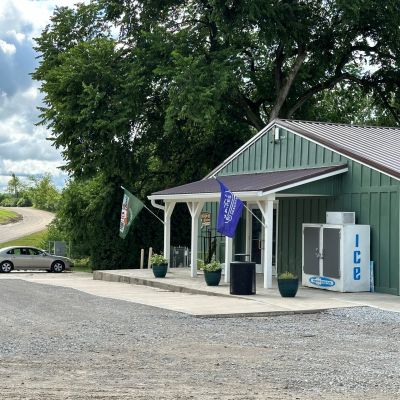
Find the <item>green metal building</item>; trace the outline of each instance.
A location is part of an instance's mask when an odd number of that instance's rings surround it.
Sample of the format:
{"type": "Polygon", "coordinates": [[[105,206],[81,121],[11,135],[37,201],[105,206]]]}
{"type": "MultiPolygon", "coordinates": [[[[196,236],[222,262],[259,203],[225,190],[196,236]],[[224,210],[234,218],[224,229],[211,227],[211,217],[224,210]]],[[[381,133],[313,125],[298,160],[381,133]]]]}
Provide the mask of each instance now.
{"type": "MultiPolygon", "coordinates": [[[[192,218],[192,249],[191,266],[192,276],[196,275],[198,258],[204,257],[210,247],[221,261],[229,262],[238,254],[248,254],[259,266],[258,272],[264,272],[264,287],[271,287],[272,273],[289,270],[301,275],[302,265],[302,223],[324,223],[326,211],[355,211],[357,224],[371,225],[371,258],[374,262],[375,290],[381,292],[400,295],[400,241],[399,234],[400,222],[399,201],[400,179],[400,129],[285,120],[274,120],[206,176],[203,180],[154,193],[149,197],[154,205],[165,210],[164,252],[169,258],[170,232],[170,219],[175,202],[187,202],[192,218]],[[219,177],[253,212],[245,210],[234,239],[217,238],[213,241],[215,224],[218,208],[219,186],[213,177],[219,177]],[[206,212],[211,213],[211,226],[202,226],[198,219],[206,212]],[[254,214],[265,223],[264,228],[254,214]],[[157,204],[157,200],[164,200],[164,205],[157,204]]],[[[230,281],[227,273],[224,280],[230,281]]]]}

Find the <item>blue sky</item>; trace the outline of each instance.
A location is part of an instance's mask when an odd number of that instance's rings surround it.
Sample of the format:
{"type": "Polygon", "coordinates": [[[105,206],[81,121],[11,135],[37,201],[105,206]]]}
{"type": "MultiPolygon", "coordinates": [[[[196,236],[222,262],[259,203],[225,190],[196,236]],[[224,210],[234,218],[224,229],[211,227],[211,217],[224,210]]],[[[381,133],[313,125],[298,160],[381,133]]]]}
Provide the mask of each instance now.
{"type": "Polygon", "coordinates": [[[19,176],[38,175],[49,172],[53,175],[56,185],[61,187],[65,180],[66,176],[58,167],[63,164],[60,152],[51,146],[51,142],[45,139],[51,135],[44,127],[35,126],[39,119],[37,108],[41,103],[42,96],[39,91],[39,83],[32,81],[29,74],[34,70],[37,64],[36,55],[32,47],[34,43],[33,38],[39,36],[42,30],[50,21],[50,16],[56,6],[73,6],[76,0],[0,0],[0,7],[0,152],[0,191],[4,191],[10,175],[14,173],[19,176]]]}

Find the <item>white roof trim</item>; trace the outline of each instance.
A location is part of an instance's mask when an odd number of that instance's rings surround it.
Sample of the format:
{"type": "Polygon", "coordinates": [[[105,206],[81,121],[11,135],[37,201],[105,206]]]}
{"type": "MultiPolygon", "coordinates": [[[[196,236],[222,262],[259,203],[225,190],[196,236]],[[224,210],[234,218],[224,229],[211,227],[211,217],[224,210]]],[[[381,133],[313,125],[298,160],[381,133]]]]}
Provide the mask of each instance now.
{"type": "MultiPolygon", "coordinates": [[[[278,193],[285,190],[327,178],[349,171],[347,167],[343,167],[343,168],[324,174],[282,186],[264,192],[260,191],[232,192],[243,201],[255,200],[259,200],[272,194],[278,193]]],[[[220,198],[220,192],[215,192],[213,193],[203,193],[181,194],[159,195],[154,195],[148,196],[148,199],[152,201],[157,200],[172,201],[170,200],[183,202],[190,201],[199,200],[218,201],[220,198]]]]}
{"type": "Polygon", "coordinates": [[[202,179],[207,179],[214,176],[231,161],[248,148],[252,144],[260,137],[265,133],[267,133],[272,127],[275,124],[276,120],[273,120],[266,126],[257,133],[238,149],[233,153],[214,169],[202,179]]]}
{"type": "MultiPolygon", "coordinates": [[[[394,176],[389,173],[354,158],[318,141],[302,134],[298,132],[293,128],[289,128],[283,125],[279,124],[279,119],[276,119],[271,122],[243,145],[220,164],[207,175],[203,179],[213,177],[220,171],[230,162],[242,153],[262,136],[267,133],[274,125],[279,127],[307,140],[329,150],[339,154],[344,157],[367,167],[378,172],[397,180],[400,180],[398,177],[394,176]]],[[[265,172],[273,172],[271,171],[262,171],[265,172]]],[[[251,171],[253,172],[248,173],[255,173],[255,171],[251,171]]]]}

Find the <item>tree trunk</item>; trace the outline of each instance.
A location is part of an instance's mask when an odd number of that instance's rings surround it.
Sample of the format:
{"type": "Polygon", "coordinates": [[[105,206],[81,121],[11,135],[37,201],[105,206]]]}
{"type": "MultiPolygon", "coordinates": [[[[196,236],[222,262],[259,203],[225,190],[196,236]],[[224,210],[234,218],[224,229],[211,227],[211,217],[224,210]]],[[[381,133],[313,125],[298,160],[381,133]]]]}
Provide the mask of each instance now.
{"type": "Polygon", "coordinates": [[[281,109],[286,99],[290,89],[297,74],[306,57],[306,51],[300,50],[296,58],[295,62],[291,70],[288,75],[285,79],[283,84],[278,93],[272,110],[270,116],[269,121],[271,121],[278,117],[281,109]]]}

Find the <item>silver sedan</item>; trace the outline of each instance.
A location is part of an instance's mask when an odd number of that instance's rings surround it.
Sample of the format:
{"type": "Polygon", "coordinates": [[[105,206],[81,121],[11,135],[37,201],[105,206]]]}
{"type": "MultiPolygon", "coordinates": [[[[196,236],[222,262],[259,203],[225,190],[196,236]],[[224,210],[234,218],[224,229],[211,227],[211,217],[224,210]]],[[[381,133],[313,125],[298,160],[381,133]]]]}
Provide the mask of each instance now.
{"type": "Polygon", "coordinates": [[[43,250],[34,247],[22,246],[14,246],[0,249],[0,271],[5,273],[10,272],[13,270],[26,270],[41,269],[53,272],[60,272],[71,269],[72,261],[69,258],[50,254],[43,250]]]}

